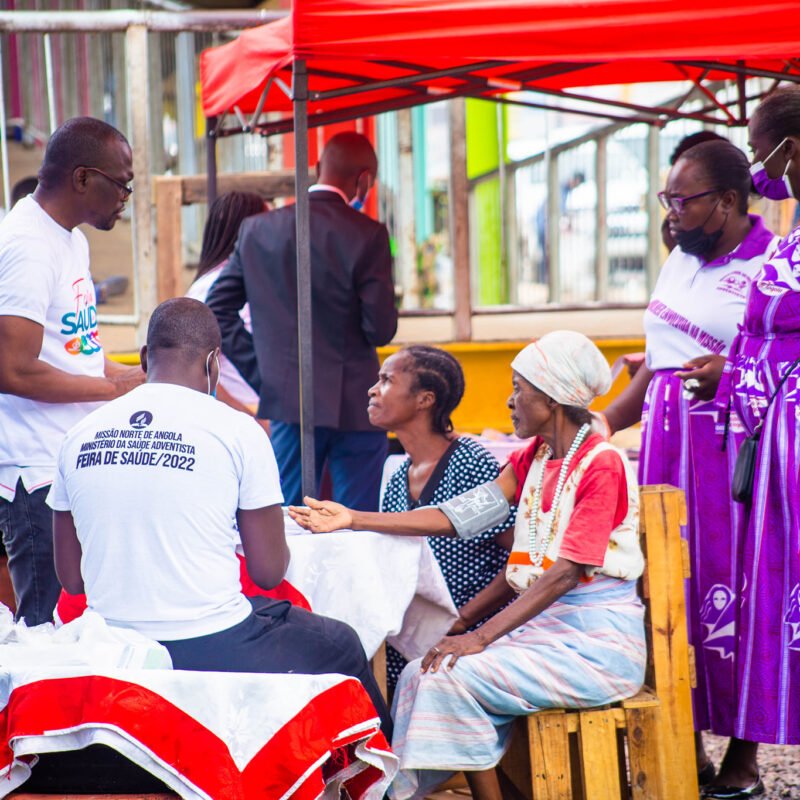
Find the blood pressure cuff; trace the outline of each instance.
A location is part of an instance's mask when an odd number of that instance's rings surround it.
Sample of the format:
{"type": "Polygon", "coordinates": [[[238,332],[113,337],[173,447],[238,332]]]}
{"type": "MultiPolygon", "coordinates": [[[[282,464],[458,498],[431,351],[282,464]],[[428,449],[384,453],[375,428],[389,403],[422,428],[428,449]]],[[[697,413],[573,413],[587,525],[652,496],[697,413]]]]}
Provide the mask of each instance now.
{"type": "Polygon", "coordinates": [[[467,491],[437,506],[445,514],[452,524],[459,538],[471,539],[505,521],[510,514],[510,507],[500,487],[495,482],[488,482],[467,491]]]}

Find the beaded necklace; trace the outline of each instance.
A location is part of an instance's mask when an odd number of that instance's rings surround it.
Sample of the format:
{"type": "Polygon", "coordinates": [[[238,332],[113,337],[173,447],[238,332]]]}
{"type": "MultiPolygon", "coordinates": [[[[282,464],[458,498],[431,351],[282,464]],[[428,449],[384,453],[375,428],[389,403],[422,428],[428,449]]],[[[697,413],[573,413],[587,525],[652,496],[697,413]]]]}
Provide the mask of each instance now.
{"type": "Polygon", "coordinates": [[[546,462],[551,458],[553,453],[549,446],[539,465],[539,471],[531,505],[531,513],[529,519],[529,554],[532,565],[537,568],[541,568],[545,555],[553,540],[557,507],[559,505],[570,463],[574,456],[589,434],[590,426],[585,423],[578,431],[568,451],[563,460],[559,473],[548,520],[546,532],[541,538],[537,536],[537,521],[541,511],[544,476],[546,469],[546,462]]]}

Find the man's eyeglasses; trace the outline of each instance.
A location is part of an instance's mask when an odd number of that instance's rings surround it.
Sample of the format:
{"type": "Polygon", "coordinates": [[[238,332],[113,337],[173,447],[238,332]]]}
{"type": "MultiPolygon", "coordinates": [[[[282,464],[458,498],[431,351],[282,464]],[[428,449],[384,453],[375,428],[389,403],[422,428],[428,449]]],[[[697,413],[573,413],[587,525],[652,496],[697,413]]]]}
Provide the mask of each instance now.
{"type": "Polygon", "coordinates": [[[93,171],[98,173],[117,186],[124,195],[126,200],[134,191],[133,186],[124,183],[112,177],[98,168],[90,167],[85,167],[83,168],[89,171],[93,171]]]}
{"type": "Polygon", "coordinates": [[[718,189],[713,189],[685,197],[677,196],[673,196],[664,191],[658,193],[658,199],[663,208],[668,211],[672,210],[679,215],[684,212],[686,203],[692,200],[718,192],[718,189]]]}

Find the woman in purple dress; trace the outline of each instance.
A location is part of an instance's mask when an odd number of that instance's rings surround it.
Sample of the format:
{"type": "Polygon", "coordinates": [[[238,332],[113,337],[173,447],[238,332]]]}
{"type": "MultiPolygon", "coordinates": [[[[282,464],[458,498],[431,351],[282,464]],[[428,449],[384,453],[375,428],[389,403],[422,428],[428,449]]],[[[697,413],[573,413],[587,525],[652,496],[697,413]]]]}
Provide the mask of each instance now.
{"type": "Polygon", "coordinates": [[[642,419],[642,443],[639,466],[640,484],[672,484],[685,490],[687,501],[687,525],[681,530],[690,547],[691,573],[686,589],[689,636],[695,652],[697,683],[693,696],[699,778],[703,784],[714,779],[715,770],[704,750],[700,731],[710,730],[719,735],[733,737],[736,708],[735,640],[729,618],[735,612],[731,601],[740,571],[738,556],[745,525],[745,511],[731,505],[728,479],[743,430],[734,416],[725,436],[724,415],[712,402],[725,359],[742,319],[749,285],[761,269],[769,248],[776,241],[758,216],[746,213],[751,180],[748,160],[743,152],[725,140],[704,142],[685,151],[674,164],[660,198],[667,211],[667,224],[677,244],[662,268],[645,315],[646,362],[620,397],[605,412],[612,433],[642,419]]]}
{"type": "MultiPolygon", "coordinates": [[[[760,429],[752,499],[744,508],[747,513],[746,530],[738,560],[740,578],[735,590],[735,660],[737,671],[735,733],[712,791],[711,797],[747,797],[763,792],[756,759],[758,742],[800,745],[800,500],[800,447],[798,389],[800,346],[800,228],[796,228],[779,242],[750,288],[741,332],[733,343],[717,396],[720,407],[732,406],[749,436],[760,429]],[[738,794],[720,792],[719,786],[740,790],[738,794]]],[[[749,136],[754,158],[753,181],[759,193],[774,200],[800,198],[800,88],[777,90],[762,102],[750,121],[749,136]]]]}

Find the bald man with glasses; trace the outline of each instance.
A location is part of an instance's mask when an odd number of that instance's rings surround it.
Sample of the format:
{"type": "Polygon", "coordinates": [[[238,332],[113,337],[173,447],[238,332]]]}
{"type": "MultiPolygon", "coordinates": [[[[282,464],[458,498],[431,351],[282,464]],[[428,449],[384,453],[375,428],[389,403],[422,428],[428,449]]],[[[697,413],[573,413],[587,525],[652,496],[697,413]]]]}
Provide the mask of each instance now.
{"type": "Polygon", "coordinates": [[[17,603],[17,617],[32,625],[50,621],[60,588],[54,569],[52,541],[52,515],[44,501],[53,479],[56,456],[66,431],[101,403],[121,395],[145,380],[141,369],[119,366],[106,358],[98,337],[96,299],[89,267],[89,249],[85,235],[76,227],[84,223],[109,232],[121,217],[132,190],[132,151],[125,137],[113,127],[97,119],[82,117],[69,120],[54,132],[46,148],[35,191],[18,202],[0,224],[0,341],[3,349],[0,374],[0,526],[17,603]]]}

